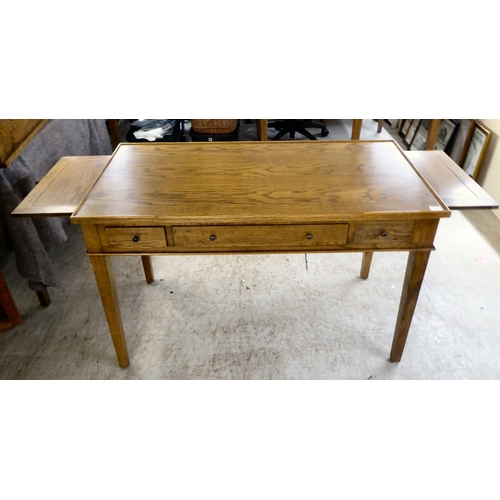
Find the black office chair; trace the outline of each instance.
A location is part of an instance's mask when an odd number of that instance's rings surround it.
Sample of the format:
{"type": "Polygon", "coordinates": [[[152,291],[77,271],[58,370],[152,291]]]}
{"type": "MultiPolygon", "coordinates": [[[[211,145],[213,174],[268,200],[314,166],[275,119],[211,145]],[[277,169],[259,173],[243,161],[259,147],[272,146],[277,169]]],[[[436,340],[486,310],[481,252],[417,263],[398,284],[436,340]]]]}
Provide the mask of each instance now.
{"type": "Polygon", "coordinates": [[[278,140],[287,134],[290,134],[290,138],[294,140],[296,132],[306,137],[311,140],[317,140],[317,138],[308,131],[307,128],[319,128],[322,137],[328,136],[329,132],[324,124],[307,120],[287,119],[289,120],[277,120],[268,124],[268,128],[273,128],[279,131],[271,140],[278,140]]]}

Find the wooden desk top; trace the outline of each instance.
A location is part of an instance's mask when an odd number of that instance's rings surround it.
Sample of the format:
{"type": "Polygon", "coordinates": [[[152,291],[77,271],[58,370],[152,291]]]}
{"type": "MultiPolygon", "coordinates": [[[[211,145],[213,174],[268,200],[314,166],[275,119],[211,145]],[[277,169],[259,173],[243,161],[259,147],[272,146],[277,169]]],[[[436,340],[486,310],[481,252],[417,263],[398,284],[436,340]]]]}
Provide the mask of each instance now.
{"type": "Polygon", "coordinates": [[[286,141],[280,142],[184,143],[154,144],[121,144],[114,153],[107,167],[73,217],[72,222],[81,224],[152,225],[239,224],[308,223],[347,220],[384,220],[449,217],[450,211],[413,167],[393,141],[286,141]]]}
{"type": "Polygon", "coordinates": [[[52,217],[71,216],[79,205],[108,163],[111,156],[97,156],[62,157],[13,212],[12,216],[19,217],[25,216],[34,217],[52,217]]]}

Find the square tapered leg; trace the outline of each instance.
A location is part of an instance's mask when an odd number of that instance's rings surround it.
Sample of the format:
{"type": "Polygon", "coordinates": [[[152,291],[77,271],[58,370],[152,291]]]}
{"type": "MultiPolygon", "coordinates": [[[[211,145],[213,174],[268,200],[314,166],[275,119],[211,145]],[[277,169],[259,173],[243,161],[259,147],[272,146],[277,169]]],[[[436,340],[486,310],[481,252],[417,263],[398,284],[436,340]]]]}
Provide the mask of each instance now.
{"type": "Polygon", "coordinates": [[[111,257],[90,255],[90,258],[94,271],[97,284],[113,342],[120,367],[124,368],[129,365],[129,358],[118,299],[114,275],[111,261],[111,257]]]}
{"type": "Polygon", "coordinates": [[[390,361],[397,362],[401,360],[407,337],[417,302],[430,254],[429,250],[423,251],[415,251],[409,252],[408,260],[398,314],[390,357],[390,361]]]}

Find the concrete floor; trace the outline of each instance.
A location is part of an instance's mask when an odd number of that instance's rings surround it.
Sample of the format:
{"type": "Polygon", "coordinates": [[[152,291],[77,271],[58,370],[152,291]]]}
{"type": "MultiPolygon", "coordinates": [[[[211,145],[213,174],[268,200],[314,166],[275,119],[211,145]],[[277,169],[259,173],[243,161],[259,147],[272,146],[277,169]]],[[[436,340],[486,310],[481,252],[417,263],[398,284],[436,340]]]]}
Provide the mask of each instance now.
{"type": "MultiPolygon", "coordinates": [[[[361,254],[323,254],[217,256],[170,256],[153,258],[156,281],[149,285],[144,280],[140,257],[118,257],[114,258],[118,289],[131,361],[129,369],[119,369],[79,226],[68,226],[69,241],[52,252],[64,289],[50,289],[52,304],[43,309],[23,279],[17,274],[13,254],[3,261],[2,269],[25,322],[0,334],[0,379],[376,379],[499,379],[500,371],[500,221],[488,210],[455,211],[450,219],[441,219],[435,243],[437,250],[431,257],[402,360],[398,365],[388,361],[407,256],[404,252],[375,254],[369,280],[359,279],[361,254]]],[[[328,139],[349,139],[350,120],[330,120],[328,139]]],[[[361,139],[388,139],[389,133],[376,134],[376,122],[365,121],[361,139]]],[[[255,125],[242,125],[242,138],[255,139],[255,125]]]]}

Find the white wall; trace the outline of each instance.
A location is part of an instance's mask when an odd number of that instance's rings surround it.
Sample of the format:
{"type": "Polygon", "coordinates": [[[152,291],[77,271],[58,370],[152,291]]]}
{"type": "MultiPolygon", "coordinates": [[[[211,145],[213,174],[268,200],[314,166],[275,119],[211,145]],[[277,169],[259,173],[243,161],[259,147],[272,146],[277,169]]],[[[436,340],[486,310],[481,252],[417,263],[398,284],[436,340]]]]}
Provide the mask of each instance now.
{"type": "MultiPolygon", "coordinates": [[[[483,120],[478,120],[492,132],[488,147],[484,157],[476,180],[485,190],[489,194],[498,202],[500,203],[500,123],[500,119],[485,119],[483,120]]],[[[500,209],[492,210],[499,219],[500,217],[500,209]]]]}

